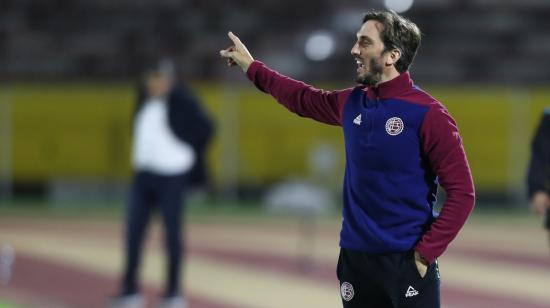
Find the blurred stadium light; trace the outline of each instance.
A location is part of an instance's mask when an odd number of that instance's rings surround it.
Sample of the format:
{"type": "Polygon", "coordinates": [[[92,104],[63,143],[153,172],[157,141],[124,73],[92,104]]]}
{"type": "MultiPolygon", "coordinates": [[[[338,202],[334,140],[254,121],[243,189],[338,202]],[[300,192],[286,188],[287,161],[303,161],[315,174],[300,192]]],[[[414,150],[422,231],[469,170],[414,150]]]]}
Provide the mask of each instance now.
{"type": "Polygon", "coordinates": [[[311,34],[311,35],[307,40],[305,44],[305,54],[308,59],[315,61],[322,61],[327,59],[333,54],[335,47],[335,41],[332,35],[325,31],[319,31],[311,34]]]}
{"type": "Polygon", "coordinates": [[[403,13],[407,11],[413,6],[414,0],[384,0],[384,4],[386,7],[388,9],[396,11],[398,13],[403,13]]]}

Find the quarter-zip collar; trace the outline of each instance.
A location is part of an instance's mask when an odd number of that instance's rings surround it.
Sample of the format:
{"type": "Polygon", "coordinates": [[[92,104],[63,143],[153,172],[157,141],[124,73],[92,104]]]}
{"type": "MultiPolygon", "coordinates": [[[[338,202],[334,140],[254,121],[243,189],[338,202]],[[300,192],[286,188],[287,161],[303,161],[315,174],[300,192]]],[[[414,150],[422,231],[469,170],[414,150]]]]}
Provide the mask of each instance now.
{"type": "Polygon", "coordinates": [[[367,87],[367,95],[369,99],[387,99],[399,96],[409,90],[413,87],[413,82],[408,71],[407,71],[392,79],[382,83],[375,87],[371,86],[367,87]]]}

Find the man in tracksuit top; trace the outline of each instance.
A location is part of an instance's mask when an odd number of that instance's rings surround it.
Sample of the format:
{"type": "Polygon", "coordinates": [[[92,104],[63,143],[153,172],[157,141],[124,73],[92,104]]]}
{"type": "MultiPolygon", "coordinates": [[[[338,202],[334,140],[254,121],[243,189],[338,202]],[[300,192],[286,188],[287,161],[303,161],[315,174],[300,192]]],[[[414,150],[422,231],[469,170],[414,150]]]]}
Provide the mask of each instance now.
{"type": "Polygon", "coordinates": [[[351,52],[357,62],[357,80],[360,86],[338,91],[323,91],[279,74],[253,58],[239,39],[230,32],[229,36],[235,45],[219,52],[229,65],[238,65],[259,89],[270,94],[280,103],[294,113],[328,124],[342,126],[345,138],[346,166],[343,190],[343,220],[340,238],[340,253],[337,270],[343,307],[409,307],[428,308],[440,306],[439,276],[436,258],[440,256],[462,227],[473,207],[475,198],[472,178],[456,124],[443,105],[412,83],[408,70],[420,43],[420,32],[416,25],[391,11],[371,11],[366,14],[351,52]],[[446,190],[447,198],[437,218],[432,214],[438,183],[446,190]]]}
{"type": "Polygon", "coordinates": [[[532,152],[528,172],[527,184],[528,186],[528,193],[533,210],[538,214],[545,217],[544,226],[549,233],[550,240],[550,108],[546,108],[544,112],[531,144],[532,152]]]}

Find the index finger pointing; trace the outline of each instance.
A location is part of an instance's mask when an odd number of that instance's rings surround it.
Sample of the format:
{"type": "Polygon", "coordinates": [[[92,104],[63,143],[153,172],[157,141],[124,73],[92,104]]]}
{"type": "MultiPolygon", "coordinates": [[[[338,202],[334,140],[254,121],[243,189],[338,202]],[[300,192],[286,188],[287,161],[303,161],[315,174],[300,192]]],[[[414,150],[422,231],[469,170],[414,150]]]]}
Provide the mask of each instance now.
{"type": "Polygon", "coordinates": [[[236,46],[242,46],[242,43],[239,38],[230,31],[229,33],[228,31],[228,35],[229,37],[233,42],[236,46]]]}

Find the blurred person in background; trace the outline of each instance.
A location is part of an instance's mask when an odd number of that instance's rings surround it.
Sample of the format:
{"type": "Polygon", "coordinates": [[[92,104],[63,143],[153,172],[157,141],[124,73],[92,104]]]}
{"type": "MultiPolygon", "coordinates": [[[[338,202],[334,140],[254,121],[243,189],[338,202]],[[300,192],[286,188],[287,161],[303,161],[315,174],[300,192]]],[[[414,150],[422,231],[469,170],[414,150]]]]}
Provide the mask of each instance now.
{"type": "Polygon", "coordinates": [[[544,226],[549,234],[549,249],[550,247],[550,108],[547,108],[544,112],[539,125],[532,142],[532,149],[531,158],[529,166],[527,182],[528,186],[528,193],[533,210],[538,214],[545,217],[544,226]]]}
{"type": "MultiPolygon", "coordinates": [[[[161,213],[164,225],[167,256],[166,280],[165,291],[162,302],[162,307],[186,307],[186,302],[180,286],[180,271],[184,246],[182,242],[182,209],[186,189],[194,179],[190,177],[194,168],[204,168],[204,160],[198,156],[203,155],[213,132],[213,124],[193,94],[180,82],[176,82],[173,65],[167,62],[146,71],[138,92],[138,97],[134,119],[133,162],[135,172],[130,192],[126,224],[126,261],[120,294],[110,303],[116,307],[144,307],[144,299],[139,290],[138,283],[138,272],[142,247],[147,227],[153,209],[156,205],[161,213]]],[[[207,171],[197,171],[203,174],[207,171]]]]}
{"type": "Polygon", "coordinates": [[[420,45],[421,33],[415,24],[392,11],[369,11],[364,17],[351,52],[357,63],[357,81],[361,85],[338,91],[324,91],[282,75],[272,70],[260,61],[255,61],[243,43],[230,31],[229,36],[235,45],[219,52],[230,66],[238,65],[259,89],[272,95],[277,101],[296,114],[328,124],[343,126],[347,162],[344,181],[343,220],[340,236],[340,254],[337,268],[343,307],[410,307],[427,308],[440,307],[440,281],[436,258],[442,254],[461,229],[474,206],[475,196],[473,181],[456,123],[442,104],[413,84],[408,70],[420,45]],[[438,217],[433,212],[438,183],[446,190],[447,198],[438,217]]]}

